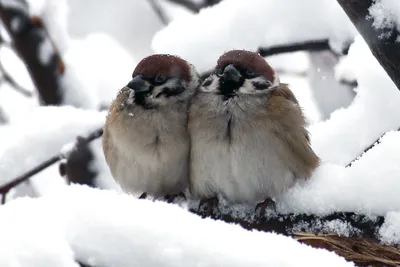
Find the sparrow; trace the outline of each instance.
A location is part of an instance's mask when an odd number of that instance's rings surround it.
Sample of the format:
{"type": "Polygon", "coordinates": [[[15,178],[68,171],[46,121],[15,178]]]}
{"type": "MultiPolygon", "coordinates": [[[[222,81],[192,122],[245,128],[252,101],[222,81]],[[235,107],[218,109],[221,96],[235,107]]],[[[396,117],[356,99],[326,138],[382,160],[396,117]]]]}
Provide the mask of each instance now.
{"type": "Polygon", "coordinates": [[[164,54],[155,54],[142,59],[138,64],[133,72],[131,81],[118,92],[109,109],[104,127],[103,149],[106,161],[112,175],[124,192],[131,193],[142,193],[140,199],[150,195],[156,199],[164,197],[170,202],[188,188],[190,138],[187,127],[188,115],[188,104],[196,89],[200,84],[200,78],[193,65],[176,56],[164,54]]]}
{"type": "Polygon", "coordinates": [[[258,203],[256,209],[261,204],[264,211],[274,198],[282,194],[294,185],[297,180],[309,178],[314,170],[319,164],[319,159],[310,146],[309,134],[306,129],[306,120],[297,100],[287,84],[280,83],[278,75],[262,56],[256,53],[244,50],[232,50],[220,56],[213,72],[196,91],[189,108],[189,120],[188,125],[191,141],[189,190],[193,196],[202,200],[201,205],[207,202],[213,205],[218,202],[217,195],[222,195],[228,202],[249,204],[258,203]]]}

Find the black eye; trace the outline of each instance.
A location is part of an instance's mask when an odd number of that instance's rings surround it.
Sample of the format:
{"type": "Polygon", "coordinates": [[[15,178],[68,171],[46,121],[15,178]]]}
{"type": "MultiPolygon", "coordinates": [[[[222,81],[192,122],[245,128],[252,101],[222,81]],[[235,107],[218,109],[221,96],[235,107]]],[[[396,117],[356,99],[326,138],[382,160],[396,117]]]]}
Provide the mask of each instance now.
{"type": "Polygon", "coordinates": [[[252,69],[248,69],[247,68],[246,73],[247,78],[253,78],[257,75],[256,74],[252,69]]]}
{"type": "Polygon", "coordinates": [[[223,69],[221,68],[216,70],[216,73],[220,78],[223,74],[223,69]]]}
{"type": "Polygon", "coordinates": [[[164,83],[166,81],[166,77],[162,75],[157,75],[154,80],[155,83],[160,84],[164,83]]]}

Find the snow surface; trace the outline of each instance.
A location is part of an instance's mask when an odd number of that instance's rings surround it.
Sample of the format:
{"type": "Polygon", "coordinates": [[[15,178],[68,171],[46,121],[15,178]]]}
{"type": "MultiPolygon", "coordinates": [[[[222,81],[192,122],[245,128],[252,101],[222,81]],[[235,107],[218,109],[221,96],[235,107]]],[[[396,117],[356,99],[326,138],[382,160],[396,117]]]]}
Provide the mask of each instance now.
{"type": "Polygon", "coordinates": [[[108,106],[121,88],[128,83],[131,78],[132,73],[137,63],[127,51],[113,38],[108,35],[101,33],[93,33],[82,39],[76,39],[71,42],[71,45],[64,56],[67,66],[72,73],[66,74],[63,80],[68,91],[66,92],[67,102],[77,102],[81,105],[88,105],[87,103],[80,103],[86,101],[92,102],[89,106],[94,106],[98,107],[102,105],[108,106]],[[86,93],[86,96],[78,96],[86,93]]]}
{"type": "Polygon", "coordinates": [[[72,261],[73,257],[83,262],[96,266],[144,266],[304,266],[355,266],[332,252],[321,249],[316,249],[298,242],[291,238],[277,234],[243,230],[240,226],[210,219],[203,219],[176,205],[146,200],[139,200],[131,196],[110,191],[104,191],[83,186],[71,186],[57,191],[50,195],[37,199],[22,198],[8,203],[0,208],[0,235],[5,242],[0,242],[0,265],[4,267],[21,266],[28,267],[75,266],[72,261]],[[288,250],[291,256],[287,257],[288,250]]]}
{"type": "Polygon", "coordinates": [[[214,6],[203,9],[197,14],[175,19],[165,28],[159,31],[153,38],[152,47],[158,53],[167,53],[180,55],[196,66],[199,72],[209,71],[214,66],[217,59],[223,52],[233,49],[241,49],[256,50],[260,47],[268,47],[283,44],[323,39],[329,39],[333,48],[340,48],[346,42],[353,39],[356,34],[356,30],[344,12],[336,1],[326,0],[288,0],[284,1],[278,0],[271,0],[267,1],[261,0],[225,0],[214,6]]]}
{"type": "MultiPolygon", "coordinates": [[[[375,0],[371,7],[369,8],[369,12],[370,16],[373,20],[373,26],[377,29],[394,28],[400,31],[400,5],[399,1],[395,0],[375,0]]],[[[400,42],[400,36],[398,36],[396,41],[400,42]]],[[[387,36],[382,36],[385,37],[387,36]]]]}
{"type": "Polygon", "coordinates": [[[383,242],[387,244],[400,244],[400,212],[389,212],[385,218],[385,222],[384,223],[380,229],[379,233],[383,242]]]}
{"type": "Polygon", "coordinates": [[[31,113],[25,114],[24,118],[7,125],[0,126],[0,185],[22,174],[31,168],[48,159],[53,156],[58,154],[63,145],[72,141],[79,135],[85,135],[100,127],[104,124],[105,116],[105,112],[101,112],[78,109],[68,106],[62,107],[41,107],[34,109],[31,113]]]}
{"type": "Polygon", "coordinates": [[[352,76],[356,78],[358,83],[357,95],[352,104],[347,108],[339,109],[332,113],[330,119],[310,126],[313,147],[317,154],[321,157],[323,162],[328,162],[343,165],[347,164],[360,155],[363,150],[372,144],[383,134],[388,131],[400,128],[400,93],[386,73],[373,56],[368,47],[363,40],[361,36],[358,36],[350,49],[346,61],[350,64],[353,71],[352,76]]]}

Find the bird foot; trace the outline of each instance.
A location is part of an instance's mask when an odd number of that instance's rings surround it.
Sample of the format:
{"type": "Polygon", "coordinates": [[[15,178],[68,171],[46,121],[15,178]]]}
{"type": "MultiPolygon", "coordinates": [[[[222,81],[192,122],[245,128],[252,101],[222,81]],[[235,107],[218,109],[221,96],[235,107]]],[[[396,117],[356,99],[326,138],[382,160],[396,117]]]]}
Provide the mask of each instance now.
{"type": "Polygon", "coordinates": [[[213,198],[203,199],[201,200],[198,207],[198,210],[200,213],[202,206],[206,206],[205,211],[202,216],[203,218],[212,216],[214,208],[217,208],[218,210],[218,198],[216,197],[211,197],[213,198]]]}
{"type": "Polygon", "coordinates": [[[257,204],[255,208],[255,212],[257,215],[257,210],[259,210],[260,211],[258,217],[261,218],[265,215],[266,209],[269,207],[276,211],[276,205],[275,201],[271,198],[267,197],[264,201],[257,204]]]}
{"type": "Polygon", "coordinates": [[[147,198],[147,194],[148,193],[144,192],[139,196],[139,199],[146,199],[147,198]]]}
{"type": "Polygon", "coordinates": [[[174,202],[174,200],[178,197],[180,197],[184,199],[185,201],[186,199],[186,197],[184,193],[182,192],[181,192],[177,194],[167,195],[163,198],[168,202],[166,203],[170,203],[174,202]]]}

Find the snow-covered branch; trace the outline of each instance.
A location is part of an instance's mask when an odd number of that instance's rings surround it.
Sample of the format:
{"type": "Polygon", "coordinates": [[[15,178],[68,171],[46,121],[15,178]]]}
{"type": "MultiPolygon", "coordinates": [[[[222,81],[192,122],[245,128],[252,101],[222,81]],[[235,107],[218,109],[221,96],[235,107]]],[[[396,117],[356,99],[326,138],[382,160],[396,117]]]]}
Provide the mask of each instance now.
{"type": "Polygon", "coordinates": [[[361,1],[353,0],[337,0],[366,42],[374,55],[380,64],[385,70],[391,79],[396,85],[400,91],[400,10],[398,1],[386,0],[376,0],[378,1],[368,0],[361,1]]]}
{"type": "Polygon", "coordinates": [[[12,39],[12,43],[16,51],[25,64],[44,104],[53,105],[58,105],[62,103],[62,94],[58,80],[60,75],[64,72],[64,64],[61,57],[50,38],[46,29],[39,18],[32,19],[29,13],[29,6],[25,1],[11,0],[9,1],[0,1],[0,17],[4,25],[12,39]]]}

